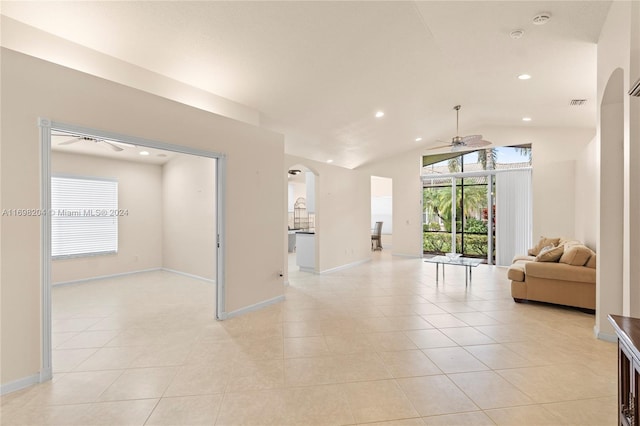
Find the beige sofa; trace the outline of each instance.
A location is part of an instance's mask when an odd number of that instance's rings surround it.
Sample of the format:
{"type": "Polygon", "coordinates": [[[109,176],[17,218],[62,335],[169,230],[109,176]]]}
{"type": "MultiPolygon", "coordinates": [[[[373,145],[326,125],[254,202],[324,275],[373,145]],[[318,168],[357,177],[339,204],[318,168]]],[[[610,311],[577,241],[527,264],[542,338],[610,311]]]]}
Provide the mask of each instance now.
{"type": "Polygon", "coordinates": [[[556,239],[542,239],[535,248],[530,249],[528,255],[516,256],[508,271],[508,277],[511,281],[511,293],[514,301],[519,302],[527,300],[544,302],[580,308],[589,312],[595,312],[596,290],[596,253],[579,242],[560,238],[556,239]],[[549,244],[554,247],[549,249],[549,244]]]}

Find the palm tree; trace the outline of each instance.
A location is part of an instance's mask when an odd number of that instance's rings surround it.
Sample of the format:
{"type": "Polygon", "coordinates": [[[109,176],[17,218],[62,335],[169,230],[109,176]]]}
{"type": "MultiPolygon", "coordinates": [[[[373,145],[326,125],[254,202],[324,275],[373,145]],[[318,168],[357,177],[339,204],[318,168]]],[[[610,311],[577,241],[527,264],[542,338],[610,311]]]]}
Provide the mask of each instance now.
{"type": "Polygon", "coordinates": [[[478,150],[478,158],[477,162],[482,165],[482,170],[491,170],[495,169],[495,166],[497,162],[497,150],[491,148],[486,149],[478,150]]]}
{"type": "Polygon", "coordinates": [[[530,147],[515,147],[515,150],[522,155],[528,157],[528,162],[530,166],[532,163],[532,148],[530,147]]]}
{"type": "Polygon", "coordinates": [[[448,160],[448,164],[449,172],[454,173],[460,172],[461,171],[462,161],[462,155],[455,157],[448,160]]]}

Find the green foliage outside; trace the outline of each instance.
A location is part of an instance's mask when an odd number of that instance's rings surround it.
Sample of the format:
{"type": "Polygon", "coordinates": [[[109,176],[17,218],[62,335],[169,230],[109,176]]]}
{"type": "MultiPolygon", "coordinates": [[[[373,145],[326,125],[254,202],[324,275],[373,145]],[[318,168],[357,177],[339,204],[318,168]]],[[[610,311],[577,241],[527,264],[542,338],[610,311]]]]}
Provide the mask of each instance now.
{"type": "MultiPolygon", "coordinates": [[[[462,237],[459,233],[456,237],[456,244],[457,252],[462,252],[467,256],[476,256],[487,257],[488,245],[487,235],[481,235],[465,234],[465,246],[463,251],[461,248],[462,237]]],[[[423,235],[423,248],[424,252],[433,253],[446,253],[451,251],[451,234],[446,232],[425,232],[423,235]]]]}

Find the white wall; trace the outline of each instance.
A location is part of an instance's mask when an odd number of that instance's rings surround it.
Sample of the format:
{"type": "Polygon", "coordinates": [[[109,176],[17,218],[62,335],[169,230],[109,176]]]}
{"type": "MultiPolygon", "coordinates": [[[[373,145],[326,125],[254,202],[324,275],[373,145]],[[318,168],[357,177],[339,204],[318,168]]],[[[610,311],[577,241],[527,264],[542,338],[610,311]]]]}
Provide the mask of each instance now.
{"type": "Polygon", "coordinates": [[[599,207],[598,234],[598,265],[596,291],[596,324],[594,330],[599,337],[614,338],[613,330],[607,319],[608,314],[640,315],[640,266],[637,260],[640,256],[640,225],[637,220],[640,215],[640,177],[637,166],[640,159],[640,143],[638,131],[640,112],[637,98],[633,99],[627,95],[631,81],[640,76],[632,76],[632,57],[637,60],[637,50],[640,46],[637,29],[640,24],[640,13],[636,2],[613,2],[598,41],[598,132],[597,145],[600,185],[598,189],[599,207]],[[621,82],[612,94],[608,83],[615,72],[621,73],[621,82]],[[620,230],[610,231],[612,224],[617,222],[620,230]],[[604,186],[607,182],[617,182],[614,188],[604,186]],[[612,151],[619,154],[615,160],[610,155],[612,151]],[[612,191],[618,195],[614,199],[612,191]]]}
{"type": "MultiPolygon", "coordinates": [[[[6,49],[2,48],[0,65],[2,117],[0,136],[2,140],[0,208],[40,208],[40,159],[38,117],[46,117],[55,121],[225,154],[227,160],[226,181],[226,269],[226,312],[233,312],[262,302],[278,300],[283,297],[283,282],[279,274],[285,264],[283,245],[283,220],[285,216],[284,141],[282,135],[216,115],[6,49]],[[247,257],[247,247],[261,256],[247,257]],[[256,214],[256,206],[260,206],[260,214],[256,214]]],[[[0,300],[0,342],[2,349],[0,381],[3,385],[36,377],[41,367],[41,322],[40,219],[36,217],[1,217],[0,300]]],[[[368,229],[368,214],[363,222],[368,229]]]]}
{"type": "Polygon", "coordinates": [[[163,267],[172,270],[197,276],[210,280],[216,280],[216,238],[215,159],[181,154],[162,165],[162,209],[164,221],[162,247],[163,267]]]}
{"type": "MultiPolygon", "coordinates": [[[[300,164],[308,168],[316,174],[316,217],[316,272],[326,272],[334,269],[370,259],[370,178],[361,172],[297,157],[285,155],[284,173],[295,164],[300,164]]],[[[283,253],[287,252],[286,225],[285,219],[281,240],[283,253]]],[[[283,264],[284,272],[288,267],[283,264]]]]}
{"type": "Polygon", "coordinates": [[[56,173],[89,177],[117,178],[118,182],[118,201],[119,209],[126,209],[128,214],[118,218],[118,254],[113,254],[54,260],[52,264],[51,279],[54,284],[122,273],[158,268],[162,267],[162,168],[157,165],[111,159],[93,156],[59,152],[53,151],[51,157],[52,173],[56,173]]]}
{"type": "Polygon", "coordinates": [[[598,159],[597,144],[595,138],[580,152],[575,164],[575,193],[574,197],[575,213],[575,228],[574,235],[575,239],[582,241],[589,247],[595,250],[596,248],[598,221],[598,198],[597,194],[598,182],[598,159]]]}

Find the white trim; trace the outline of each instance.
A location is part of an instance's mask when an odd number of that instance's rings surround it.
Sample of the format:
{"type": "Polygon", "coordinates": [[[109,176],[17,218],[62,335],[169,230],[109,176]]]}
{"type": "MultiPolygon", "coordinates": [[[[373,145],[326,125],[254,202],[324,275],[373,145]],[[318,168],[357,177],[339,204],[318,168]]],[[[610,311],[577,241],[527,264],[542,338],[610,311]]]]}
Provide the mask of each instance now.
{"type": "Polygon", "coordinates": [[[609,342],[616,343],[617,343],[618,339],[617,335],[608,333],[600,332],[599,329],[598,325],[594,325],[594,334],[597,339],[609,342]]]}
{"type": "Polygon", "coordinates": [[[222,320],[227,319],[226,308],[226,226],[226,168],[227,160],[225,155],[219,155],[216,162],[216,219],[217,217],[216,230],[217,234],[216,239],[217,246],[216,251],[217,255],[216,262],[216,318],[222,320]]]}
{"type": "Polygon", "coordinates": [[[512,171],[517,170],[519,171],[524,170],[532,170],[531,166],[527,167],[510,169],[500,169],[486,170],[467,172],[446,173],[442,174],[431,174],[421,175],[421,179],[423,183],[426,181],[437,179],[456,178],[481,177],[488,175],[493,175],[512,171]]]}
{"type": "MultiPolygon", "coordinates": [[[[130,144],[152,148],[216,159],[216,193],[217,199],[216,210],[218,239],[216,264],[217,269],[216,292],[216,319],[225,319],[226,315],[224,311],[225,301],[225,230],[225,216],[226,158],[224,154],[178,145],[171,144],[125,135],[56,122],[40,116],[37,121],[40,138],[40,204],[42,211],[50,211],[51,175],[51,131],[55,130],[117,141],[130,144]]],[[[51,307],[51,221],[49,215],[41,215],[41,223],[40,260],[41,272],[41,374],[38,374],[38,379],[48,380],[52,379],[52,350],[51,327],[52,320],[51,307]]]]}
{"type": "Polygon", "coordinates": [[[230,318],[246,314],[247,313],[262,309],[273,304],[278,303],[285,301],[285,295],[281,295],[267,300],[227,313],[226,312],[225,318],[230,318]]]}
{"type": "Polygon", "coordinates": [[[41,382],[41,375],[42,374],[38,373],[31,376],[26,377],[4,384],[0,385],[0,395],[3,395],[20,390],[39,383],[41,382]]]}
{"type": "Polygon", "coordinates": [[[299,266],[299,271],[308,273],[319,274],[319,272],[318,272],[314,269],[316,268],[308,267],[299,266]]]}
{"type": "Polygon", "coordinates": [[[369,262],[373,259],[370,258],[366,258],[368,259],[365,259],[354,262],[340,266],[328,269],[320,272],[320,274],[323,274],[330,273],[350,268],[369,262]]]}
{"type": "MultiPolygon", "coordinates": [[[[38,382],[42,379],[49,381],[52,377],[52,328],[51,267],[52,263],[51,248],[51,215],[42,215],[40,222],[41,243],[40,258],[41,275],[40,279],[41,295],[41,370],[42,374],[38,374],[38,382]]],[[[41,180],[40,189],[40,208],[44,211],[49,212],[51,204],[51,120],[39,117],[37,123],[39,128],[41,180]]]]}
{"type": "Polygon", "coordinates": [[[193,274],[188,273],[168,268],[167,268],[161,267],[163,268],[158,268],[164,271],[169,272],[188,277],[196,279],[210,283],[215,284],[217,280],[213,279],[207,278],[193,274]]]}
{"type": "Polygon", "coordinates": [[[137,274],[142,273],[158,271],[165,269],[158,266],[158,268],[153,268],[120,273],[98,276],[81,279],[61,282],[57,283],[52,283],[52,287],[64,286],[84,283],[96,280],[108,279],[137,274]]]}

